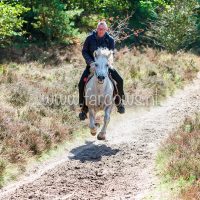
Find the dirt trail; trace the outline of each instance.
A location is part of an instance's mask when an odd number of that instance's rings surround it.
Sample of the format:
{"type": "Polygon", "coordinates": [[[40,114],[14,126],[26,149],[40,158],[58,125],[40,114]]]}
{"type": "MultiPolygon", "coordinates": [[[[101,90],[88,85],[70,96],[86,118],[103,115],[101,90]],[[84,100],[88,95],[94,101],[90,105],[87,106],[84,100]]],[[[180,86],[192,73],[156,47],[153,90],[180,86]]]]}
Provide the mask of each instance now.
{"type": "MultiPolygon", "coordinates": [[[[27,199],[64,200],[70,199],[79,200],[93,199],[100,200],[115,200],[122,199],[141,200],[151,192],[158,182],[154,168],[154,160],[159,143],[180,125],[183,121],[186,115],[192,116],[196,111],[200,111],[200,74],[197,80],[176,93],[173,97],[171,97],[159,107],[155,107],[147,111],[138,112],[134,113],[130,111],[123,115],[118,115],[118,117],[111,121],[106,142],[101,142],[94,139],[90,139],[84,144],[73,147],[70,151],[48,163],[46,163],[31,172],[19,182],[8,186],[0,190],[0,199],[4,200],[11,199],[16,199],[23,200],[27,199]]],[[[156,199],[166,199],[159,193],[156,199]]]]}

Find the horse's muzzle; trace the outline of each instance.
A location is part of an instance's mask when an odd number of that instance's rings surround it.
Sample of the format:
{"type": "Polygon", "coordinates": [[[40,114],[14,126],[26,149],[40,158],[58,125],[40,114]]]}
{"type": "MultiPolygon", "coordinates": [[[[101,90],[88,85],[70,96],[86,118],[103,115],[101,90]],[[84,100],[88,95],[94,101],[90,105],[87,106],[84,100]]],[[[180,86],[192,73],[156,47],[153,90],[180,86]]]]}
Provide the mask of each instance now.
{"type": "Polygon", "coordinates": [[[99,76],[97,77],[100,82],[103,82],[105,78],[105,76],[99,76]]]}
{"type": "Polygon", "coordinates": [[[103,84],[104,82],[105,76],[98,76],[97,79],[98,77],[98,82],[99,84],[103,84]]]}

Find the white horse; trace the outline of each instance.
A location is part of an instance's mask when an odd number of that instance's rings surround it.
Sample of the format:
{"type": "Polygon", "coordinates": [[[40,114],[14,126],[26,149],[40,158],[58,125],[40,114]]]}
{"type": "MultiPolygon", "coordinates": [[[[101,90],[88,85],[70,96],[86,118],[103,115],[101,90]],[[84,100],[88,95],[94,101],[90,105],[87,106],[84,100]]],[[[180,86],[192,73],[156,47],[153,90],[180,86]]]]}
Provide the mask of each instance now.
{"type": "Polygon", "coordinates": [[[114,87],[112,82],[109,77],[109,67],[112,67],[111,63],[113,60],[113,51],[111,51],[106,48],[99,48],[94,52],[95,66],[94,74],[92,77],[88,82],[86,85],[85,90],[85,104],[88,106],[89,112],[90,125],[89,125],[91,132],[92,135],[95,136],[97,131],[96,122],[95,116],[96,116],[97,111],[102,110],[104,110],[104,123],[102,128],[100,132],[97,137],[100,140],[105,140],[106,132],[107,127],[110,120],[110,115],[112,110],[113,104],[113,95],[114,87]]]}

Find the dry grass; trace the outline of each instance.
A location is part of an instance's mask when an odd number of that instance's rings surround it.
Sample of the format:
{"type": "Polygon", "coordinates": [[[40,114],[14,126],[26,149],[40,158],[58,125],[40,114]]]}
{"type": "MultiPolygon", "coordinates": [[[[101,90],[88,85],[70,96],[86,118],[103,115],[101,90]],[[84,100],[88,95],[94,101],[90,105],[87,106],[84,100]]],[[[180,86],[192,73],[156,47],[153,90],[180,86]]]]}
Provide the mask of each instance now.
{"type": "MultiPolygon", "coordinates": [[[[32,49],[22,50],[16,53],[12,48],[8,55],[3,57],[9,59],[5,61],[1,60],[0,69],[0,152],[1,159],[0,166],[0,183],[2,183],[7,164],[23,166],[26,164],[28,158],[41,155],[41,153],[57,146],[57,144],[71,139],[74,130],[76,130],[82,126],[77,117],[79,107],[75,105],[78,101],[78,90],[77,85],[81,74],[85,66],[80,47],[55,47],[49,50],[43,50],[33,47],[32,49]],[[76,97],[74,104],[68,105],[66,99],[70,96],[76,97]]],[[[117,53],[115,64],[125,80],[125,88],[126,94],[137,94],[145,101],[154,94],[156,90],[159,92],[160,97],[165,96],[172,93],[176,87],[180,87],[195,76],[200,63],[198,57],[190,54],[180,53],[176,55],[172,55],[154,50],[150,49],[146,49],[142,52],[136,49],[131,50],[124,48],[117,53]]]]}
{"type": "Polygon", "coordinates": [[[151,49],[144,49],[142,53],[136,49],[129,50],[127,47],[119,52],[116,56],[116,64],[125,79],[126,92],[132,94],[136,94],[140,97],[146,100],[151,97],[157,95],[159,99],[165,98],[167,96],[173,94],[176,89],[183,87],[185,83],[191,80],[196,76],[196,72],[199,71],[199,67],[200,61],[198,57],[194,55],[186,53],[181,52],[175,55],[169,54],[164,51],[158,51],[151,49]]]}
{"type": "Polygon", "coordinates": [[[72,136],[72,131],[77,129],[80,125],[79,121],[76,116],[76,108],[55,101],[49,102],[45,102],[46,97],[52,97],[50,100],[57,95],[57,98],[73,94],[77,96],[76,87],[79,74],[78,74],[76,69],[70,64],[53,67],[54,66],[45,66],[35,62],[31,62],[24,64],[16,64],[17,68],[13,69],[13,63],[4,64],[5,71],[11,71],[12,67],[12,73],[2,73],[0,76],[0,108],[0,155],[1,159],[0,174],[0,186],[4,182],[3,177],[6,173],[6,167],[2,164],[5,162],[12,165],[26,165],[28,158],[35,156],[40,156],[43,152],[48,150],[57,146],[57,144],[69,140],[72,136]],[[71,73],[75,79],[69,79],[66,77],[71,77],[71,73]]]}
{"type": "Polygon", "coordinates": [[[198,181],[193,185],[183,191],[181,196],[180,199],[183,200],[199,200],[200,198],[200,180],[198,181]]]}
{"type": "Polygon", "coordinates": [[[182,180],[191,184],[184,184],[180,191],[181,199],[185,200],[192,199],[196,199],[194,200],[200,199],[200,168],[200,115],[197,114],[194,119],[186,118],[184,124],[177,133],[171,135],[162,145],[161,151],[158,159],[160,164],[162,163],[161,171],[161,175],[165,177],[170,177],[170,181],[182,180]]]}
{"type": "Polygon", "coordinates": [[[5,160],[1,159],[0,162],[0,179],[1,181],[1,177],[2,177],[4,173],[6,168],[6,164],[5,160]]]}

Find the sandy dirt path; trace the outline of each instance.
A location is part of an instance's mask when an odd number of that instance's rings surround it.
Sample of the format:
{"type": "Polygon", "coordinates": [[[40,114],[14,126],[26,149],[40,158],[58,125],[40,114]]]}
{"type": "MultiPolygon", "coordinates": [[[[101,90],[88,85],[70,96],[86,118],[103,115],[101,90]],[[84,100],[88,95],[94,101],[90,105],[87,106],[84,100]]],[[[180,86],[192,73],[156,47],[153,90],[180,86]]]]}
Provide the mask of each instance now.
{"type": "MultiPolygon", "coordinates": [[[[106,142],[102,142],[92,138],[89,139],[82,144],[75,145],[63,154],[51,161],[45,163],[30,172],[17,183],[11,184],[0,190],[0,199],[5,200],[10,199],[27,200],[25,199],[64,200],[84,200],[88,199],[105,200],[118,200],[123,199],[140,200],[149,195],[156,186],[158,181],[154,167],[155,156],[160,143],[172,132],[178,128],[183,121],[185,116],[192,116],[195,112],[200,111],[200,74],[198,78],[191,84],[187,86],[182,90],[177,91],[175,95],[169,98],[158,107],[154,107],[149,110],[138,112],[131,112],[130,110],[124,115],[119,115],[113,119],[109,125],[108,133],[106,142]]],[[[163,194],[158,194],[157,199],[165,199],[163,194]]]]}

